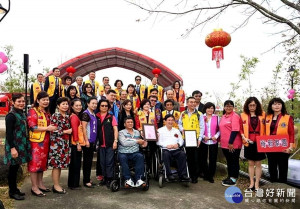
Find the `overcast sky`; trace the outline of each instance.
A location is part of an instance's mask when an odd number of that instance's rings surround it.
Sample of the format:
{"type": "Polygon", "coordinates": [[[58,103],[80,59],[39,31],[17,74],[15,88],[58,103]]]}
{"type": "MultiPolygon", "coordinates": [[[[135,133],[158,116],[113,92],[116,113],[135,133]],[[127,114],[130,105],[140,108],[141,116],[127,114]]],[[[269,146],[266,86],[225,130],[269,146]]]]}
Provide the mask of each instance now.
{"type": "MultiPolygon", "coordinates": [[[[163,15],[156,18],[152,17],[144,21],[148,17],[147,13],[133,6],[122,0],[87,0],[83,1],[75,0],[14,0],[11,5],[11,11],[0,24],[0,46],[13,45],[15,50],[15,59],[22,61],[24,52],[30,54],[31,73],[40,72],[43,66],[52,68],[76,56],[95,50],[112,47],[118,47],[135,51],[150,57],[162,63],[181,76],[184,81],[184,88],[189,96],[195,89],[205,92],[218,92],[225,100],[230,89],[229,83],[238,81],[237,75],[241,68],[240,54],[249,57],[256,56],[260,60],[252,79],[255,87],[260,88],[268,84],[271,78],[271,72],[283,56],[278,50],[262,54],[278,42],[278,38],[270,35],[274,26],[262,25],[258,17],[254,17],[247,26],[231,34],[233,41],[224,49],[225,60],[221,61],[221,68],[217,70],[215,62],[211,60],[211,49],[206,46],[204,42],[206,35],[212,32],[214,28],[221,28],[228,32],[233,32],[232,24],[241,18],[240,11],[230,10],[227,14],[217,21],[207,24],[203,30],[198,29],[185,39],[180,37],[191,21],[186,18],[176,18],[163,15]],[[43,61],[38,65],[38,60],[43,61]]],[[[111,68],[97,72],[97,80],[101,80],[104,75],[109,75],[111,86],[116,79],[122,79],[126,86],[133,81],[136,73],[120,68],[111,68]]],[[[3,6],[7,6],[7,0],[0,0],[3,6]]],[[[0,79],[4,79],[3,74],[0,79]]]]}

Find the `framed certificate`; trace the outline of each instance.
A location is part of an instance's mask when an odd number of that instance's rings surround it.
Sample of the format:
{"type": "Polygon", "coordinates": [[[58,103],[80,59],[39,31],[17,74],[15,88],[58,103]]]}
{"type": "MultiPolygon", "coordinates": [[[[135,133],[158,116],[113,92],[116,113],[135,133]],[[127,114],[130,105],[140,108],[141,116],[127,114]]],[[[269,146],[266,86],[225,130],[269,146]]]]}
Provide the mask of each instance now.
{"type": "Polygon", "coordinates": [[[156,129],[155,125],[151,124],[143,124],[143,131],[144,139],[147,141],[158,141],[158,138],[156,129]]]}
{"type": "Polygon", "coordinates": [[[197,141],[196,130],[184,130],[185,143],[185,147],[197,147],[198,143],[197,145],[197,141]]]}

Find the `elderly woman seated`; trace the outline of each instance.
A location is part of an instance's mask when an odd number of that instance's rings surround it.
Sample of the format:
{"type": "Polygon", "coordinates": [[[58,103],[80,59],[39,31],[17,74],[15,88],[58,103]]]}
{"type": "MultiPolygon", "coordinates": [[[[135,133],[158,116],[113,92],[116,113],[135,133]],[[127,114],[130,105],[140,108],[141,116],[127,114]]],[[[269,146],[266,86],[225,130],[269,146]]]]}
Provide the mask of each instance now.
{"type": "Polygon", "coordinates": [[[189,181],[190,179],[187,174],[187,169],[186,156],[185,152],[181,149],[179,148],[183,145],[183,141],[182,136],[179,130],[173,127],[175,120],[174,116],[170,114],[169,114],[164,117],[165,122],[165,126],[162,126],[164,127],[158,129],[159,137],[159,139],[156,144],[162,148],[162,155],[164,166],[165,164],[167,178],[171,181],[175,180],[175,178],[172,174],[170,167],[171,161],[172,159],[176,160],[178,169],[178,175],[180,180],[185,181],[189,181]]]}
{"type": "Polygon", "coordinates": [[[125,187],[133,187],[146,186],[146,182],[142,180],[144,177],[144,158],[143,154],[139,151],[139,147],[147,147],[147,142],[141,139],[140,132],[134,129],[133,130],[134,120],[132,117],[129,116],[124,119],[124,124],[125,128],[119,132],[119,144],[118,153],[119,159],[122,169],[123,176],[125,180],[125,187]],[[131,179],[131,175],[128,163],[129,160],[134,162],[135,168],[135,182],[131,179]]]}

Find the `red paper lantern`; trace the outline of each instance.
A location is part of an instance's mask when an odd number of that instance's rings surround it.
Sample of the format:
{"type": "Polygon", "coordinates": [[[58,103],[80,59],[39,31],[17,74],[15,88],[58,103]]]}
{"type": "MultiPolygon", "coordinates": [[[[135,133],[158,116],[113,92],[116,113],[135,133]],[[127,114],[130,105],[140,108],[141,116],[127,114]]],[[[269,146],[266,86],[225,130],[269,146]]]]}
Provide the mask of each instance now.
{"type": "Polygon", "coordinates": [[[65,70],[69,73],[69,77],[70,75],[72,78],[72,76],[76,71],[76,69],[72,66],[69,67],[65,70]]]}
{"type": "Polygon", "coordinates": [[[159,68],[154,68],[152,71],[152,72],[156,78],[157,77],[160,75],[161,71],[159,68]]]}
{"type": "Polygon", "coordinates": [[[226,32],[221,29],[215,29],[214,32],[213,32],[206,36],[205,41],[205,42],[207,46],[212,48],[212,60],[216,60],[217,68],[221,67],[220,66],[220,60],[223,60],[224,58],[223,47],[227,46],[231,41],[231,36],[226,32]]]}

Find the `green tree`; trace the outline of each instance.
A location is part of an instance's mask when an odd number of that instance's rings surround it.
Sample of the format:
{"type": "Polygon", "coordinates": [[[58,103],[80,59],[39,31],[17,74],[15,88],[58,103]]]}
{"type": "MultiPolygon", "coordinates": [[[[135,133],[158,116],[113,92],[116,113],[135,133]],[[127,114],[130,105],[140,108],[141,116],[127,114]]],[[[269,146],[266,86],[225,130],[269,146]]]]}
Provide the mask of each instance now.
{"type": "MultiPolygon", "coordinates": [[[[14,59],[13,53],[13,49],[14,50],[12,45],[7,45],[3,47],[4,53],[8,56],[8,60],[7,64],[8,68],[7,72],[3,73],[1,77],[5,79],[1,81],[0,82],[0,90],[1,92],[14,93],[24,93],[25,91],[25,74],[23,71],[23,64],[14,59]]],[[[28,81],[27,85],[28,91],[29,93],[30,83],[31,83],[35,81],[35,76],[31,75],[28,75],[28,81]]]]}

